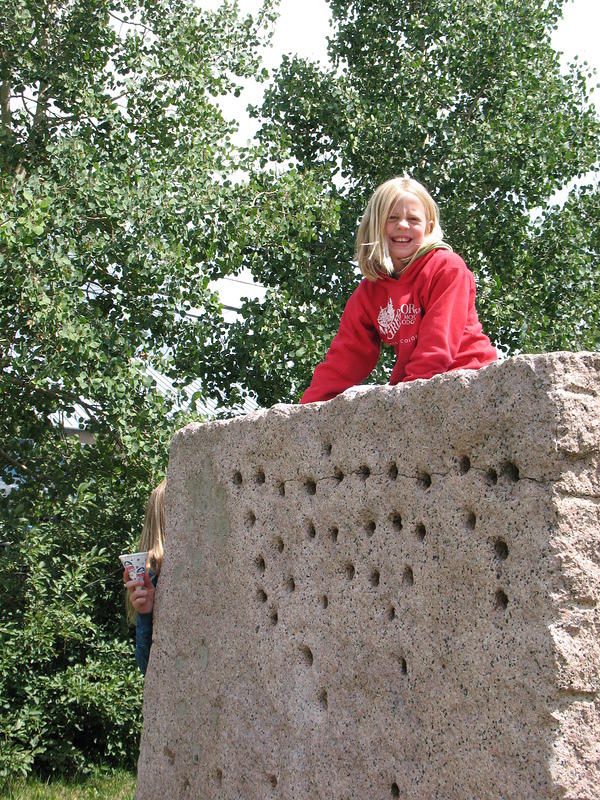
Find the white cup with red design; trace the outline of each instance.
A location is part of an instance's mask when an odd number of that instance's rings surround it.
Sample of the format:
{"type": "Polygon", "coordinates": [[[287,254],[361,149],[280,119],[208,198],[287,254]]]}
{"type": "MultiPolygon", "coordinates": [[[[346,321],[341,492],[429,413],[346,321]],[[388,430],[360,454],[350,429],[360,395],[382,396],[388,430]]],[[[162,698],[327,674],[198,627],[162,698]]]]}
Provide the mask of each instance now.
{"type": "Polygon", "coordinates": [[[136,591],[140,590],[144,584],[144,575],[146,571],[146,564],[148,555],[148,551],[125,554],[121,554],[119,558],[127,571],[128,575],[130,581],[135,581],[136,585],[136,591]]]}

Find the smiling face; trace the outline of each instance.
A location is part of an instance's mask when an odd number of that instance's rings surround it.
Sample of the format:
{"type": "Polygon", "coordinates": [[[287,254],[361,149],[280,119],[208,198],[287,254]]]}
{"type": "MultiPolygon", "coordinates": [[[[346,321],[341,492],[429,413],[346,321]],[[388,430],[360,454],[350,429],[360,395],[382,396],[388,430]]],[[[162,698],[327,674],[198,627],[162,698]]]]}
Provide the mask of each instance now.
{"type": "Polygon", "coordinates": [[[389,214],[385,226],[385,233],[388,250],[396,276],[402,272],[406,264],[422,245],[426,236],[433,230],[435,220],[428,220],[424,205],[416,195],[409,193],[399,195],[389,214]]]}

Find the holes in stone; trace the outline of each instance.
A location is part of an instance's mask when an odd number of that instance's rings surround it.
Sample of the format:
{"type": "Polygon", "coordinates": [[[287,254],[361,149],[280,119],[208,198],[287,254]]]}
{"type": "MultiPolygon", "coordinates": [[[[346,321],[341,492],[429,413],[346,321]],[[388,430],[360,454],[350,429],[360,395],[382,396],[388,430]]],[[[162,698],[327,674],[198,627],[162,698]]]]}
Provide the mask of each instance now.
{"type": "Polygon", "coordinates": [[[215,773],[216,779],[219,785],[223,784],[222,783],[223,777],[223,773],[221,769],[217,768],[215,773]]]}
{"type": "Polygon", "coordinates": [[[496,608],[503,611],[507,609],[508,603],[508,597],[502,589],[498,589],[496,592],[495,597],[496,608]]]}
{"type": "Polygon", "coordinates": [[[397,783],[393,782],[391,786],[391,796],[395,798],[399,797],[400,795],[399,787],[398,787],[397,783]]]}
{"type": "Polygon", "coordinates": [[[277,537],[275,540],[275,546],[278,552],[282,553],[284,549],[284,542],[281,537],[277,537]]]}
{"type": "Polygon", "coordinates": [[[498,476],[496,470],[492,468],[489,468],[486,474],[486,482],[492,486],[497,484],[498,476]]]}
{"type": "Polygon", "coordinates": [[[318,693],[317,697],[321,707],[325,712],[328,708],[328,697],[326,689],[321,689],[318,693]]]}
{"type": "Polygon", "coordinates": [[[278,613],[276,608],[273,608],[270,613],[269,616],[270,621],[273,626],[276,626],[278,622],[278,613]]]}
{"type": "Polygon", "coordinates": [[[311,478],[307,478],[304,483],[305,488],[308,495],[316,495],[316,482],[311,478]]]}
{"type": "Polygon", "coordinates": [[[402,675],[406,675],[407,673],[407,664],[406,660],[404,656],[396,655],[395,658],[399,666],[402,675]]]}
{"type": "Polygon", "coordinates": [[[369,476],[370,476],[371,472],[370,468],[366,465],[361,465],[363,466],[360,466],[357,472],[358,476],[364,481],[366,481],[369,476]]]}
{"type": "Polygon", "coordinates": [[[265,482],[265,474],[263,470],[259,469],[256,474],[256,483],[259,484],[264,484],[265,482]]]}
{"type": "Polygon", "coordinates": [[[376,569],[374,569],[371,573],[370,577],[370,581],[371,585],[375,588],[379,586],[380,580],[380,572],[376,569]]]}
{"type": "Polygon", "coordinates": [[[470,458],[465,455],[460,459],[459,464],[459,469],[461,474],[466,474],[470,470],[471,466],[470,458]]]}
{"type": "Polygon", "coordinates": [[[349,562],[345,566],[345,572],[347,579],[351,581],[355,576],[355,568],[353,564],[349,562]]]}
{"type": "Polygon", "coordinates": [[[508,548],[506,543],[503,539],[499,538],[494,541],[494,548],[496,556],[499,560],[505,560],[508,556],[508,548]]]}
{"type": "Polygon", "coordinates": [[[510,481],[515,482],[519,481],[520,477],[519,469],[513,462],[507,461],[502,466],[501,472],[503,476],[507,477],[510,481]]]}
{"type": "Polygon", "coordinates": [[[314,539],[316,536],[316,530],[314,525],[311,521],[308,525],[307,530],[307,534],[309,539],[314,539]]]}
{"type": "Polygon", "coordinates": [[[468,511],[466,518],[466,525],[469,530],[474,530],[476,526],[476,514],[472,511],[468,511]]]}
{"type": "Polygon", "coordinates": [[[253,511],[249,510],[246,515],[245,520],[247,527],[253,527],[256,521],[256,517],[253,511]]]}
{"type": "Polygon", "coordinates": [[[266,566],[263,556],[259,556],[256,560],[256,565],[257,569],[260,574],[264,574],[266,566]]]}
{"type": "Polygon", "coordinates": [[[415,532],[416,536],[419,541],[423,541],[425,539],[426,533],[426,529],[423,523],[417,523],[415,528],[415,532]]]}
{"type": "Polygon", "coordinates": [[[390,519],[394,528],[398,531],[402,531],[402,520],[401,515],[397,512],[391,513],[390,519]]]}
{"type": "Polygon", "coordinates": [[[427,489],[431,486],[432,480],[430,474],[426,472],[420,472],[417,479],[422,488],[427,489]]]}
{"type": "Polygon", "coordinates": [[[274,788],[277,786],[277,777],[274,775],[268,775],[268,780],[271,786],[274,788]]]}
{"type": "Polygon", "coordinates": [[[288,592],[288,593],[292,593],[295,591],[296,585],[293,576],[290,576],[286,581],[285,583],[285,587],[288,592]]]}
{"type": "Polygon", "coordinates": [[[235,485],[241,485],[243,481],[242,475],[240,471],[235,471],[232,476],[232,480],[235,485]]]}
{"type": "Polygon", "coordinates": [[[260,588],[257,591],[257,596],[259,600],[263,603],[267,602],[268,597],[264,589],[260,588]]]}
{"type": "Polygon", "coordinates": [[[338,484],[342,482],[344,478],[344,474],[340,468],[336,467],[334,471],[334,478],[337,480],[338,484]]]}
{"type": "Polygon", "coordinates": [[[285,496],[285,483],[281,480],[278,484],[278,491],[280,496],[285,496]]]}
{"type": "Polygon", "coordinates": [[[396,616],[396,610],[394,606],[392,606],[394,605],[390,606],[387,612],[387,616],[390,621],[394,620],[396,616]]]}
{"type": "Polygon", "coordinates": [[[376,522],[373,520],[369,520],[365,525],[365,530],[368,536],[372,536],[374,533],[376,529],[376,522]]]}
{"type": "Polygon", "coordinates": [[[332,526],[329,530],[328,534],[330,538],[334,543],[337,542],[339,530],[336,526],[332,526]]]}
{"type": "Polygon", "coordinates": [[[323,450],[325,455],[329,457],[330,455],[331,457],[332,449],[332,443],[330,442],[325,442],[323,446],[323,450]]]}
{"type": "Polygon", "coordinates": [[[300,647],[300,651],[304,662],[310,668],[313,664],[314,659],[313,654],[309,646],[304,645],[300,647]]]}
{"type": "Polygon", "coordinates": [[[403,583],[411,587],[414,583],[414,574],[412,569],[410,566],[406,566],[403,573],[402,580],[403,583]]]}
{"type": "Polygon", "coordinates": [[[397,479],[398,475],[398,469],[396,463],[392,463],[388,468],[388,475],[390,479],[395,480],[397,479]]]}
{"type": "Polygon", "coordinates": [[[328,596],[326,595],[322,595],[321,600],[321,605],[323,609],[327,609],[329,604],[328,596]]]}

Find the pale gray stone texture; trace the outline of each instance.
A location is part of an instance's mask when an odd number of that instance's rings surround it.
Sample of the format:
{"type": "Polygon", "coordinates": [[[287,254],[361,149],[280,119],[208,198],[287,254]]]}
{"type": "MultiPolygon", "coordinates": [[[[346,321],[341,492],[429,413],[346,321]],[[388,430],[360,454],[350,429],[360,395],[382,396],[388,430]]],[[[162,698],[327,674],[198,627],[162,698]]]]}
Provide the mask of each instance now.
{"type": "Polygon", "coordinates": [[[277,407],[234,420],[187,427],[173,438],[168,472],[166,557],[158,586],[153,644],[146,681],[137,799],[310,800],[507,800],[594,799],[600,797],[598,600],[600,593],[599,459],[600,445],[600,354],[556,354],[512,358],[479,371],[450,372],[427,381],[350,391],[325,404],[277,407]]]}

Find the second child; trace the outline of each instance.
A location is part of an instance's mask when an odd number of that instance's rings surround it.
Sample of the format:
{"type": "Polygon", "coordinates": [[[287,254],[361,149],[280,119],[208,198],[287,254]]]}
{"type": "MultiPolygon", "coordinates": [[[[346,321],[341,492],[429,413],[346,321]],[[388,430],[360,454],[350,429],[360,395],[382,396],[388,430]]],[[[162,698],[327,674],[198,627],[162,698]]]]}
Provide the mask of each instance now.
{"type": "Polygon", "coordinates": [[[147,503],[144,523],[138,547],[139,552],[148,551],[148,555],[143,588],[136,587],[135,581],[130,581],[126,570],[123,574],[123,580],[127,590],[126,603],[128,620],[136,626],[136,635],[135,658],[141,672],[145,675],[152,643],[153,623],[153,613],[155,590],[162,565],[164,550],[165,528],[165,518],[164,495],[167,480],[163,480],[152,492],[147,503]]]}

